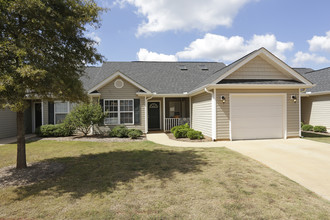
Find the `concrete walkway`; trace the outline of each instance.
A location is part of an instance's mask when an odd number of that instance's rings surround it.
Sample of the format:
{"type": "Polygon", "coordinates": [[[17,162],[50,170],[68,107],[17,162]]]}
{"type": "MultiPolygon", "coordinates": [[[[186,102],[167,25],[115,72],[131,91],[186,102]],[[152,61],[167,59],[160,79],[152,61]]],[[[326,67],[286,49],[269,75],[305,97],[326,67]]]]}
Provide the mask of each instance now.
{"type": "Polygon", "coordinates": [[[208,148],[213,147],[225,147],[226,141],[220,142],[190,142],[173,140],[168,137],[165,133],[153,133],[151,134],[147,134],[147,138],[148,140],[158,144],[170,146],[179,147],[204,147],[208,148]]]}
{"type": "MultiPolygon", "coordinates": [[[[2,145],[14,143],[17,141],[17,137],[16,136],[14,137],[0,139],[0,146],[2,145]]],[[[32,138],[36,136],[35,134],[28,134],[24,136],[26,137],[25,138],[26,140],[32,138]]]]}
{"type": "Polygon", "coordinates": [[[283,140],[284,139],[264,140],[231,141],[217,142],[186,142],[169,139],[167,135],[162,133],[157,134],[148,134],[147,139],[156,143],[164,145],[180,147],[226,147],[258,161],[296,182],[321,196],[326,199],[330,200],[330,144],[322,143],[299,138],[283,140]]]}

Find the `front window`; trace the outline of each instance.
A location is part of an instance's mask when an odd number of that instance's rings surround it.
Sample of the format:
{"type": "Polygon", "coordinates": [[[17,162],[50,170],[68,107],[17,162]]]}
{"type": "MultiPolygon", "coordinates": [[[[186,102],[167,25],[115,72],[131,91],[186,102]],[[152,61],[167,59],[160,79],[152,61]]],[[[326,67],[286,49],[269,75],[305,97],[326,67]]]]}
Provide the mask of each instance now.
{"type": "Polygon", "coordinates": [[[169,104],[169,117],[172,118],[180,118],[181,114],[180,115],[181,109],[181,101],[170,101],[169,104]]]}
{"type": "Polygon", "coordinates": [[[133,100],[105,100],[104,103],[104,109],[106,116],[104,122],[106,124],[114,125],[117,124],[133,124],[133,117],[134,113],[133,100]]]}
{"type": "Polygon", "coordinates": [[[69,103],[67,102],[55,102],[54,105],[54,110],[55,124],[58,124],[63,122],[65,118],[69,111],[69,103]]]}

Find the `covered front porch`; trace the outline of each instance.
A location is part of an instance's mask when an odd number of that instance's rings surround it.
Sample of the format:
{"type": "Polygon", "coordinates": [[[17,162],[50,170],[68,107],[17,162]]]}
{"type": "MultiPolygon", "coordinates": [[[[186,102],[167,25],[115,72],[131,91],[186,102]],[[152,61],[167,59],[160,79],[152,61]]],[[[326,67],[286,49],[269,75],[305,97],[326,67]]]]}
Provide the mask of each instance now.
{"type": "Polygon", "coordinates": [[[189,97],[178,97],[180,98],[172,97],[159,97],[147,99],[146,112],[146,133],[153,131],[162,131],[166,132],[171,130],[173,127],[187,123],[190,125],[191,121],[191,116],[190,118],[191,113],[190,109],[191,102],[189,97]]]}

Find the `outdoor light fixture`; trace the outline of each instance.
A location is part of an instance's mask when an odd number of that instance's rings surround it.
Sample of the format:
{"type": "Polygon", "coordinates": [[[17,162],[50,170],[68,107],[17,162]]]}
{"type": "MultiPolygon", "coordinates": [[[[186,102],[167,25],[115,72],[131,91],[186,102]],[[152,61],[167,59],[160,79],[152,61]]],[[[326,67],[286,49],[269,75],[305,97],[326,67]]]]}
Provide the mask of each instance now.
{"type": "Polygon", "coordinates": [[[221,100],[223,104],[227,101],[226,100],[225,96],[221,96],[220,99],[221,100]]]}
{"type": "Polygon", "coordinates": [[[291,98],[295,104],[297,101],[296,95],[291,95],[291,98]]]}

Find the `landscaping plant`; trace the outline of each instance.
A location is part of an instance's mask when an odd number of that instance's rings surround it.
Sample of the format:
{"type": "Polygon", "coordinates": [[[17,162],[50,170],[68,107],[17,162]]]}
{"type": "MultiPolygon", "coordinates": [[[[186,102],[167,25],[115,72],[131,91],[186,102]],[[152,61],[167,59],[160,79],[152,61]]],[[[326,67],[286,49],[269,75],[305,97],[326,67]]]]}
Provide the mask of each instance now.
{"type": "Polygon", "coordinates": [[[203,139],[204,137],[202,133],[202,132],[194,130],[191,130],[187,132],[187,137],[191,139],[191,140],[196,139],[203,139]]]}
{"type": "Polygon", "coordinates": [[[314,132],[319,132],[326,133],[327,132],[327,128],[324,126],[314,126],[314,130],[313,128],[314,132]]]}
{"type": "Polygon", "coordinates": [[[143,133],[141,130],[135,129],[129,129],[128,134],[128,136],[132,139],[136,139],[140,137],[143,133]]]}
{"type": "Polygon", "coordinates": [[[100,105],[94,104],[81,104],[77,106],[65,117],[64,124],[74,130],[77,130],[81,132],[82,132],[86,137],[89,132],[92,126],[101,122],[104,118],[104,114],[100,105]]]}
{"type": "Polygon", "coordinates": [[[117,126],[110,130],[112,131],[109,132],[109,136],[111,137],[115,137],[124,138],[128,137],[128,133],[129,131],[125,126],[121,125],[117,126]]]}
{"type": "Polygon", "coordinates": [[[41,137],[58,137],[71,136],[74,132],[74,130],[63,123],[54,125],[51,124],[47,125],[43,125],[36,129],[36,134],[41,137]]]}
{"type": "Polygon", "coordinates": [[[306,124],[304,125],[303,125],[301,129],[304,131],[313,131],[313,127],[314,128],[312,125],[306,124]]]}
{"type": "Polygon", "coordinates": [[[187,138],[187,137],[191,139],[200,139],[204,138],[201,132],[200,131],[196,131],[193,129],[189,127],[188,123],[187,123],[183,125],[176,126],[171,129],[171,133],[173,133],[174,137],[177,138],[187,138]],[[190,134],[188,137],[188,133],[190,134]]]}

